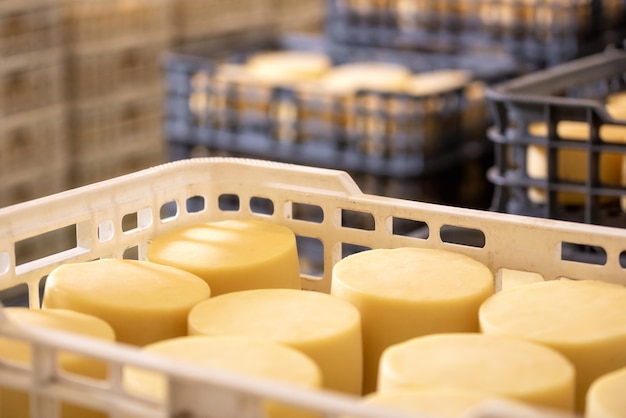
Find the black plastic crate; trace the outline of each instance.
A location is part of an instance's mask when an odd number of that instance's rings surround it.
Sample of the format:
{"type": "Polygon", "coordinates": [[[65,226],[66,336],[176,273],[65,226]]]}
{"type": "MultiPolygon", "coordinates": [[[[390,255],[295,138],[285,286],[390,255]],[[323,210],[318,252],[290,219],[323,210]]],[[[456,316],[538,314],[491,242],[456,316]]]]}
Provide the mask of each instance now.
{"type": "Polygon", "coordinates": [[[626,227],[626,115],[617,94],[626,90],[626,52],[619,49],[609,49],[604,52],[592,55],[495,85],[487,90],[487,99],[490,104],[495,124],[489,129],[488,136],[495,146],[494,155],[495,165],[489,170],[488,178],[494,185],[493,210],[517,214],[611,226],[626,227]]]}
{"type": "MultiPolygon", "coordinates": [[[[225,105],[218,117],[209,109],[201,115],[190,106],[190,96],[199,91],[192,81],[195,75],[202,73],[209,79],[220,62],[241,63],[254,52],[273,50],[319,51],[327,54],[335,65],[355,61],[376,61],[401,63],[415,72],[438,69],[466,69],[472,71],[477,82],[500,80],[511,76],[517,69],[509,58],[497,56],[482,57],[438,54],[394,53],[388,50],[352,48],[330,43],[318,36],[246,33],[224,39],[216,39],[171,50],[165,56],[167,98],[165,130],[168,142],[179,151],[196,145],[237,155],[346,170],[352,173],[361,173],[403,179],[449,170],[470,159],[478,157],[492,148],[485,135],[488,122],[485,99],[472,100],[467,96],[470,85],[429,96],[421,96],[365,90],[358,92],[354,110],[348,110],[340,99],[326,95],[304,95],[293,87],[274,87],[264,92],[262,111],[243,112],[235,105],[225,105]],[[381,129],[373,133],[367,130],[347,129],[340,121],[350,111],[353,117],[375,122],[381,129]],[[296,117],[286,120],[275,116],[280,106],[287,106],[296,117]],[[287,139],[284,135],[285,131],[292,132],[287,139]],[[435,111],[423,111],[435,107],[435,111]]],[[[221,97],[227,103],[233,103],[245,93],[234,83],[225,87],[221,97]]],[[[209,102],[215,93],[208,84],[202,92],[209,102]]],[[[246,100],[255,100],[252,94],[246,100]]]]}
{"type": "Polygon", "coordinates": [[[401,49],[459,52],[486,50],[507,53],[522,63],[528,64],[530,69],[550,66],[601,51],[606,45],[618,43],[623,39],[626,26],[626,9],[622,0],[576,0],[566,2],[551,0],[327,0],[327,35],[337,43],[401,49]]]}

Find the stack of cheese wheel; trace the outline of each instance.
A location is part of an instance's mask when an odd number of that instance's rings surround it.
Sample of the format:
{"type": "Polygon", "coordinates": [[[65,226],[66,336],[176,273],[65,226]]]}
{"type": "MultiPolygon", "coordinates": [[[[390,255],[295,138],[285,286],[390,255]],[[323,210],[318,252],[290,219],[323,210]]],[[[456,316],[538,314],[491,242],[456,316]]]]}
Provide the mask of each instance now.
{"type": "MultiPolygon", "coordinates": [[[[93,316],[62,309],[33,309],[13,307],[14,308],[3,308],[3,313],[7,315],[8,319],[18,325],[31,326],[36,326],[73,333],[92,338],[111,342],[115,341],[115,334],[112,328],[105,321],[93,316]]],[[[95,359],[68,352],[59,352],[58,357],[58,362],[61,369],[65,372],[95,379],[105,379],[107,375],[107,365],[95,359]]],[[[25,418],[31,416],[28,395],[18,390],[0,387],[0,417],[25,418]]],[[[28,343],[0,336],[0,360],[25,364],[31,362],[31,348],[28,343]]],[[[80,406],[65,403],[60,406],[60,418],[103,418],[108,415],[102,412],[88,409],[80,406]]]]}
{"type": "Polygon", "coordinates": [[[325,388],[351,394],[360,394],[362,379],[362,343],[360,315],[357,309],[347,302],[323,293],[289,289],[255,289],[219,295],[198,304],[189,312],[188,327],[188,335],[225,336],[238,336],[252,338],[262,338],[286,345],[299,350],[314,360],[321,369],[325,388]]]}
{"type": "Polygon", "coordinates": [[[590,280],[552,280],[517,287],[504,292],[497,293],[484,302],[479,311],[481,330],[486,334],[494,336],[498,335],[515,337],[538,343],[562,353],[576,368],[576,409],[580,412],[584,411],[586,393],[592,382],[602,375],[626,366],[626,303],[626,287],[612,283],[590,280]]]}
{"type": "MultiPolygon", "coordinates": [[[[584,184],[588,175],[587,152],[583,150],[578,150],[562,148],[557,150],[557,176],[560,181],[570,181],[584,184]]],[[[620,185],[622,157],[620,153],[607,153],[600,154],[598,179],[604,184],[615,185],[620,185]]],[[[548,155],[545,147],[537,145],[531,145],[527,147],[526,166],[527,173],[530,178],[541,179],[547,178],[548,172],[548,155]]],[[[584,122],[568,121],[562,121],[557,124],[557,134],[562,139],[582,141],[589,141],[590,125],[584,122]]],[[[610,125],[602,125],[599,132],[601,139],[605,142],[623,143],[626,136],[626,126],[610,125]]],[[[568,192],[559,192],[558,201],[563,205],[579,205],[584,204],[585,198],[583,194],[568,192]]],[[[547,198],[545,190],[540,188],[528,188],[528,198],[535,203],[545,203],[547,198]]],[[[545,123],[534,123],[529,126],[529,133],[534,136],[547,137],[548,132],[545,123]]]]}
{"type": "Polygon", "coordinates": [[[211,295],[215,296],[235,291],[263,288],[282,288],[301,289],[299,258],[295,235],[289,228],[261,220],[227,220],[197,224],[171,231],[154,238],[148,247],[147,254],[149,261],[174,267],[191,273],[205,280],[211,290],[211,295]]]}
{"type": "MultiPolygon", "coordinates": [[[[223,370],[255,377],[268,379],[298,387],[309,389],[321,388],[322,382],[322,375],[316,363],[298,350],[262,339],[253,339],[237,337],[218,337],[189,336],[166,340],[148,345],[142,348],[147,352],[161,355],[205,369],[209,372],[213,369],[223,370]]],[[[157,373],[127,366],[124,371],[124,383],[126,388],[133,393],[159,400],[166,399],[168,390],[165,377],[157,373]]],[[[265,401],[263,407],[267,418],[308,418],[315,416],[312,412],[303,410],[293,406],[270,401],[265,401]]]]}
{"type": "Polygon", "coordinates": [[[623,417],[626,410],[626,397],[623,396],[626,385],[626,367],[608,373],[595,380],[591,385],[587,393],[586,399],[585,418],[618,418],[623,417]]]}
{"type": "Polygon", "coordinates": [[[58,267],[51,272],[47,279],[42,305],[45,308],[69,309],[98,317],[110,324],[114,330],[118,341],[140,346],[164,339],[187,335],[187,315],[193,306],[210,297],[211,291],[206,282],[193,274],[171,267],[145,261],[113,259],[101,259],[95,261],[65,264],[58,267]]]}
{"type": "Polygon", "coordinates": [[[339,261],[333,268],[331,295],[351,303],[360,311],[363,333],[364,369],[364,394],[376,390],[377,374],[380,355],[388,346],[422,335],[445,332],[479,332],[478,310],[482,302],[494,293],[494,276],[485,265],[467,256],[449,251],[408,247],[404,248],[367,250],[349,256],[339,261]]]}
{"type": "Polygon", "coordinates": [[[378,393],[401,390],[419,390],[431,388],[456,388],[476,391],[492,397],[502,397],[533,405],[568,411],[573,409],[574,401],[575,369],[567,359],[555,350],[545,346],[518,338],[476,333],[442,333],[418,337],[392,346],[386,349],[381,357],[378,386],[378,393]]]}

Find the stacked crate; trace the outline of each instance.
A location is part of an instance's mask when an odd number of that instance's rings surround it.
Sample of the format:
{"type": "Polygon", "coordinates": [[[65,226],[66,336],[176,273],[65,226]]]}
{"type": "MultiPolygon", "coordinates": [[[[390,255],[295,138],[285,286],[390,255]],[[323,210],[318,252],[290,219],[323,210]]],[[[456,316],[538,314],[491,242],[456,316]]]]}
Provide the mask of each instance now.
{"type": "Polygon", "coordinates": [[[67,159],[63,77],[64,65],[62,50],[61,23],[58,2],[51,0],[5,0],[0,3],[0,104],[0,207],[40,197],[63,190],[66,186],[66,175],[67,159]]]}
{"type": "Polygon", "coordinates": [[[94,0],[90,1],[64,0],[63,9],[67,56],[67,74],[71,161],[71,185],[78,186],[124,174],[165,161],[163,138],[161,133],[163,89],[160,61],[161,55],[171,41],[170,0],[94,0]]]}

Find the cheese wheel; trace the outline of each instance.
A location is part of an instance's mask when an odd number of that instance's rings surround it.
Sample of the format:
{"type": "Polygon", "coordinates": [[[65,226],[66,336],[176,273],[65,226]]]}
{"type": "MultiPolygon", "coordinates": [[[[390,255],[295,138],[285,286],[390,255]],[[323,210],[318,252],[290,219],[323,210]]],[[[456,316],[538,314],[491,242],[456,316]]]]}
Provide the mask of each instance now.
{"type": "Polygon", "coordinates": [[[330,69],[325,76],[320,79],[321,85],[328,91],[338,94],[352,94],[361,89],[369,89],[379,91],[401,91],[405,86],[411,74],[410,69],[404,66],[399,64],[380,62],[355,62],[346,64],[338,65],[330,69]]]}
{"type": "MultiPolygon", "coordinates": [[[[569,181],[584,183],[588,175],[587,153],[585,151],[562,148],[557,151],[557,176],[562,181],[569,181]]],[[[620,153],[607,153],[600,154],[599,163],[599,171],[598,175],[601,182],[614,185],[620,184],[622,157],[620,153]]],[[[543,179],[547,178],[548,169],[547,152],[544,146],[531,145],[527,147],[526,166],[528,176],[532,178],[543,179]]],[[[583,122],[566,121],[558,123],[557,132],[560,138],[582,141],[589,141],[589,125],[583,122]]],[[[603,141],[621,143],[626,137],[626,126],[610,125],[602,125],[599,134],[603,141]]],[[[584,204],[584,195],[570,192],[560,192],[558,201],[564,204],[584,204]]],[[[545,203],[547,197],[544,189],[536,188],[530,188],[528,194],[529,199],[536,203],[545,203]]],[[[547,137],[547,126],[543,123],[530,124],[529,133],[534,136],[547,137]]]]}
{"type": "Polygon", "coordinates": [[[362,323],[364,362],[364,393],[370,393],[376,389],[378,365],[381,353],[389,346],[418,336],[440,332],[479,332],[478,310],[482,302],[494,293],[494,276],[485,265],[465,255],[443,250],[416,248],[396,248],[392,249],[374,249],[353,254],[339,261],[333,268],[331,290],[332,295],[352,303],[360,311],[362,323]]]}
{"type": "Polygon", "coordinates": [[[267,51],[256,53],[246,60],[245,67],[248,73],[254,80],[273,85],[283,85],[318,79],[328,71],[332,64],[330,59],[326,54],[310,51],[305,51],[286,50],[282,51],[267,51]]]}
{"type": "MultiPolygon", "coordinates": [[[[321,371],[314,361],[299,351],[267,340],[236,337],[185,336],[158,342],[142,347],[145,352],[162,355],[175,360],[191,364],[195,367],[211,370],[224,370],[254,377],[268,379],[298,387],[310,389],[321,389],[322,381],[321,371]]],[[[124,386],[133,393],[160,400],[167,399],[167,382],[164,376],[157,373],[127,366],[124,370],[124,386]]],[[[263,406],[267,418],[291,418],[316,416],[310,411],[305,411],[290,405],[267,401],[263,406]]]]}
{"type": "Polygon", "coordinates": [[[352,394],[360,394],[362,382],[362,357],[361,322],[358,310],[347,302],[323,293],[290,289],[257,289],[224,294],[197,304],[189,314],[189,335],[225,336],[229,335],[262,338],[284,344],[299,350],[313,359],[321,369],[325,388],[352,394]]]}
{"type": "MultiPolygon", "coordinates": [[[[58,309],[32,309],[17,307],[3,308],[3,312],[9,320],[19,325],[31,326],[32,325],[77,334],[96,339],[113,342],[115,338],[115,334],[111,326],[104,321],[96,317],[68,310],[58,309]]],[[[107,368],[106,364],[95,359],[68,352],[60,352],[58,356],[59,366],[66,372],[95,379],[105,379],[107,375],[107,368]]],[[[15,389],[0,387],[0,416],[18,418],[30,416],[29,398],[27,393],[15,389]]],[[[9,361],[25,364],[31,363],[31,347],[28,343],[0,336],[0,360],[9,361]]],[[[64,403],[60,405],[60,418],[95,418],[106,417],[105,413],[70,404],[64,403]]]]}
{"type": "Polygon", "coordinates": [[[570,411],[573,407],[575,370],[571,363],[560,353],[545,346],[521,339],[477,333],[443,333],[419,337],[391,346],[383,352],[380,364],[378,392],[385,393],[389,391],[444,387],[450,387],[478,391],[490,396],[510,398],[519,401],[546,407],[566,410],[570,411]]]}
{"type": "Polygon", "coordinates": [[[544,281],[543,276],[537,273],[503,268],[498,273],[496,276],[496,291],[503,291],[524,285],[544,281]]]}
{"type": "Polygon", "coordinates": [[[581,413],[584,409],[585,395],[591,383],[601,375],[626,366],[626,304],[626,287],[616,284],[590,280],[554,280],[521,286],[504,292],[497,293],[484,302],[479,311],[481,329],[484,333],[519,337],[551,347],[566,356],[576,368],[576,407],[581,413]]]}
{"type": "Polygon", "coordinates": [[[182,228],[163,234],[153,239],[147,250],[148,259],[153,262],[171,266],[187,271],[204,279],[209,285],[213,296],[236,291],[260,288],[282,288],[301,289],[299,262],[295,234],[286,227],[260,220],[226,220],[228,221],[209,222],[182,228]]]}
{"type": "Polygon", "coordinates": [[[210,297],[211,292],[209,286],[200,278],[192,274],[172,267],[144,261],[113,259],[103,259],[95,261],[65,264],[58,267],[50,273],[47,280],[42,303],[43,308],[62,308],[93,315],[107,321],[114,330],[118,341],[139,346],[164,339],[186,335],[186,324],[188,312],[194,305],[210,297]]]}
{"type": "Polygon", "coordinates": [[[432,95],[461,88],[469,84],[472,79],[472,75],[471,71],[456,69],[439,70],[427,71],[410,76],[406,83],[406,91],[411,94],[416,95],[432,95]]]}
{"type": "Polygon", "coordinates": [[[626,386],[626,366],[615,371],[607,373],[596,380],[592,383],[587,393],[585,415],[586,418],[622,418],[626,409],[626,399],[624,396],[624,389],[626,386]]]}

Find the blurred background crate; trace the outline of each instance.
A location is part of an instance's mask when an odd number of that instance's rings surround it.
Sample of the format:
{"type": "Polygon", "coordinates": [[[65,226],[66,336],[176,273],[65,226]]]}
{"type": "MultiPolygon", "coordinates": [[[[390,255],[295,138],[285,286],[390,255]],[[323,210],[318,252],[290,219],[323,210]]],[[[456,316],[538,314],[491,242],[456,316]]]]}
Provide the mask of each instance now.
{"type": "Polygon", "coordinates": [[[418,50],[433,50],[468,53],[472,51],[485,50],[506,52],[528,66],[529,70],[557,64],[602,50],[606,45],[621,42],[626,26],[624,2],[617,0],[574,0],[565,2],[557,0],[328,0],[327,17],[327,35],[336,42],[347,44],[418,50]]]}
{"type": "Polygon", "coordinates": [[[495,164],[489,173],[489,180],[495,184],[493,210],[518,214],[612,226],[626,227],[626,128],[626,54],[623,50],[612,49],[502,83],[487,91],[487,98],[493,110],[495,124],[488,134],[495,147],[495,164]]]}
{"type": "Polygon", "coordinates": [[[60,9],[56,0],[3,0],[0,4],[0,55],[3,59],[15,55],[62,46],[62,29],[60,15],[60,9]]]}

